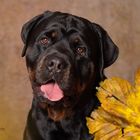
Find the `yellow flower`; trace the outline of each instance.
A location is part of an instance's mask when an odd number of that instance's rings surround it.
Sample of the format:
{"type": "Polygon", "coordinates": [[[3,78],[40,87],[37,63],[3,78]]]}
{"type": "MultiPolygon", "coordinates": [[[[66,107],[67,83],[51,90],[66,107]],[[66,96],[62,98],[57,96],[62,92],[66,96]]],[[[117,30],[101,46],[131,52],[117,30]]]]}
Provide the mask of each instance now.
{"type": "Polygon", "coordinates": [[[126,80],[116,77],[108,79],[107,79],[103,82],[100,83],[100,87],[98,89],[97,96],[101,102],[101,106],[96,110],[92,112],[91,116],[87,119],[87,125],[89,129],[89,133],[94,135],[94,140],[140,140],[140,69],[139,69],[136,74],[135,79],[135,83],[133,86],[126,80]]]}

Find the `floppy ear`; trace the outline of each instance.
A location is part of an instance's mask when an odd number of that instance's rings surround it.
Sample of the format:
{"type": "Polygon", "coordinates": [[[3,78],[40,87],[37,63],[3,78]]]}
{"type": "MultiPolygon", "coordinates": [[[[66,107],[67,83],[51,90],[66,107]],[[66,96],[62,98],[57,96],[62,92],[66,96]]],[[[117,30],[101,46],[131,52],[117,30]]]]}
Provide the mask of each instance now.
{"type": "Polygon", "coordinates": [[[105,68],[113,64],[118,57],[119,51],[118,47],[116,46],[106,31],[103,30],[102,33],[102,40],[101,38],[102,46],[102,51],[104,63],[104,68],[105,68]]]}
{"type": "Polygon", "coordinates": [[[103,72],[104,68],[108,67],[109,66],[114,63],[117,58],[119,53],[119,49],[118,48],[112,40],[108,34],[102,27],[97,24],[93,23],[94,30],[97,32],[99,39],[99,50],[101,54],[99,55],[101,55],[100,62],[101,73],[104,77],[103,72]]]}
{"type": "Polygon", "coordinates": [[[38,23],[40,21],[47,18],[53,14],[53,12],[47,11],[44,12],[44,13],[37,16],[33,18],[23,25],[21,32],[21,37],[23,41],[25,46],[24,47],[22,53],[22,57],[24,57],[27,49],[27,47],[28,43],[27,45],[28,39],[29,37],[31,32],[38,23]]]}
{"type": "Polygon", "coordinates": [[[24,57],[27,49],[28,36],[29,38],[30,33],[37,23],[42,17],[44,15],[39,15],[35,17],[23,25],[21,32],[21,37],[23,41],[24,45],[24,47],[22,51],[22,57],[24,57]]]}

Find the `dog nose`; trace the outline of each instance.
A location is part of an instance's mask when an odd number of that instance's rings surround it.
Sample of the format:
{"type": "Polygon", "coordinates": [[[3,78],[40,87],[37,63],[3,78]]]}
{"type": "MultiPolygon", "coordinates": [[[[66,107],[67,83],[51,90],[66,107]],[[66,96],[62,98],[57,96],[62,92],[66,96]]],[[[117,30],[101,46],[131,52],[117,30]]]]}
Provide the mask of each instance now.
{"type": "Polygon", "coordinates": [[[64,65],[61,59],[55,58],[53,59],[52,59],[48,62],[47,67],[49,71],[60,72],[61,72],[61,71],[64,67],[64,65]]]}

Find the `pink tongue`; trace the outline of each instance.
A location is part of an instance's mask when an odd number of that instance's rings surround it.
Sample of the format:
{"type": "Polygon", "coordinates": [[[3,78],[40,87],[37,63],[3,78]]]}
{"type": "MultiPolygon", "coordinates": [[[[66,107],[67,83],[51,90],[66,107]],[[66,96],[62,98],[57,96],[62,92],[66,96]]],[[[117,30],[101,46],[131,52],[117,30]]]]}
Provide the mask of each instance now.
{"type": "Polygon", "coordinates": [[[49,99],[51,101],[58,101],[63,98],[64,94],[63,96],[63,91],[59,88],[58,84],[54,83],[50,83],[50,84],[43,85],[41,86],[41,90],[44,94],[44,97],[49,99]]]}

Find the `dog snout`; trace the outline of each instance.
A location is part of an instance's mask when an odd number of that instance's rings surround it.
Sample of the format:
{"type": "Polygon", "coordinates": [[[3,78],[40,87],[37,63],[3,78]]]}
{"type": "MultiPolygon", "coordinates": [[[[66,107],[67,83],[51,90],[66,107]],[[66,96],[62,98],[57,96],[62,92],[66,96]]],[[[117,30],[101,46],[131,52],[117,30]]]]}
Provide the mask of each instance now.
{"type": "Polygon", "coordinates": [[[58,73],[62,71],[62,70],[66,68],[66,64],[64,60],[60,58],[55,57],[53,58],[48,60],[47,65],[47,69],[51,72],[57,73],[56,72],[58,73]]]}

